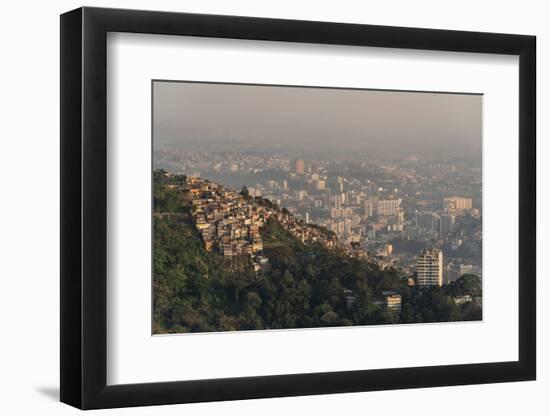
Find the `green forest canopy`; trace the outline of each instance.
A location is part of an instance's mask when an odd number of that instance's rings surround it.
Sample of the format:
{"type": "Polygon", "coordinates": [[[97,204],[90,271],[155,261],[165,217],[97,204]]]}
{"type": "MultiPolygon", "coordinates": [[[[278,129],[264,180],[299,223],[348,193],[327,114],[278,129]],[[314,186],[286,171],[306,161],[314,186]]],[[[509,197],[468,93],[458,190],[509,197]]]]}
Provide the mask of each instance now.
{"type": "MultiPolygon", "coordinates": [[[[456,303],[452,298],[464,295],[481,298],[481,281],[476,275],[464,275],[452,283],[441,287],[420,288],[407,285],[407,280],[394,268],[382,270],[375,263],[348,256],[337,249],[330,249],[317,244],[305,244],[290,234],[273,218],[261,230],[264,247],[264,255],[268,257],[272,266],[271,270],[257,274],[253,270],[249,257],[244,256],[236,261],[228,261],[218,254],[207,252],[190,213],[190,202],[183,191],[168,187],[162,175],[156,172],[154,179],[154,253],[153,265],[154,309],[153,333],[170,333],[297,328],[404,323],[443,322],[481,319],[481,305],[476,302],[456,303]],[[384,291],[394,291],[402,296],[402,308],[400,313],[389,310],[380,301],[384,291]],[[351,305],[345,300],[350,291],[356,299],[351,305]]],[[[170,182],[182,184],[186,177],[171,177],[170,182]]]]}

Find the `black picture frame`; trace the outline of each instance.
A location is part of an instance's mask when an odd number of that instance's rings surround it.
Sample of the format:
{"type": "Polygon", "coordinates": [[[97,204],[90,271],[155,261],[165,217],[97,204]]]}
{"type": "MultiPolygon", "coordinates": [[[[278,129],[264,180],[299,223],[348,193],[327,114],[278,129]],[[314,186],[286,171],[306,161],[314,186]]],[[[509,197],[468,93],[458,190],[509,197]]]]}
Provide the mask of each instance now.
{"type": "Polygon", "coordinates": [[[275,397],[532,380],[536,378],[536,192],[536,38],[532,36],[274,19],[83,7],[61,15],[61,337],[61,401],[82,409],[89,409],[275,397]],[[328,44],[517,55],[519,61],[519,361],[488,363],[265,376],[107,386],[107,290],[106,279],[107,251],[107,172],[106,49],[108,32],[122,32],[328,44]]]}

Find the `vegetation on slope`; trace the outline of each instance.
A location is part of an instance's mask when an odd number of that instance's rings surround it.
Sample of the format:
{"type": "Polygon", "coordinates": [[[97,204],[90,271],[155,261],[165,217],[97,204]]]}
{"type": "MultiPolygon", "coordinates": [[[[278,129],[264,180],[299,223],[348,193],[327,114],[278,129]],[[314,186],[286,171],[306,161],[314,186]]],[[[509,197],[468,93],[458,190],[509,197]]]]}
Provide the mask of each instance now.
{"type": "Polygon", "coordinates": [[[271,271],[255,274],[247,256],[234,261],[228,261],[218,254],[206,252],[200,235],[191,217],[189,202],[180,190],[170,189],[155,176],[154,199],[154,314],[153,333],[170,333],[341,326],[353,325],[426,322],[481,319],[481,307],[475,303],[455,304],[452,297],[468,294],[481,297],[480,280],[474,276],[464,276],[448,286],[420,289],[408,286],[397,270],[391,269],[381,270],[376,264],[347,256],[335,249],[329,249],[318,244],[305,244],[295,238],[276,221],[271,218],[261,231],[265,255],[270,259],[271,271]],[[397,291],[402,297],[402,312],[398,314],[387,309],[380,303],[382,291],[397,291]],[[345,298],[351,294],[355,295],[355,303],[348,303],[345,298]]]}

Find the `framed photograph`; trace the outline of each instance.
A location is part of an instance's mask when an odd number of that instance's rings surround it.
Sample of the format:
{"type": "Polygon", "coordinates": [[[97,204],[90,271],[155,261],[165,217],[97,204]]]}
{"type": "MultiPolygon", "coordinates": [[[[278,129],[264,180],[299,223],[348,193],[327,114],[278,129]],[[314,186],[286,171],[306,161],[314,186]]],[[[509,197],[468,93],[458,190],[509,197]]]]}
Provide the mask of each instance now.
{"type": "Polygon", "coordinates": [[[87,409],[533,380],[536,374],[535,36],[225,16],[92,8],[84,7],[61,15],[61,402],[87,409]]]}

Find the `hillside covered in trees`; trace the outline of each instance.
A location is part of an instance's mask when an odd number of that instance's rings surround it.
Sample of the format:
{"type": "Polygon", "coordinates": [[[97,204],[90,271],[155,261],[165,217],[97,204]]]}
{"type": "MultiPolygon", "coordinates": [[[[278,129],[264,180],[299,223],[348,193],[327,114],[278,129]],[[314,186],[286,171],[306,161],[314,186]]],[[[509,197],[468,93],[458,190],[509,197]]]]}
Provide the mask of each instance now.
{"type": "Polygon", "coordinates": [[[292,235],[276,219],[269,219],[261,229],[263,252],[270,262],[270,270],[255,273],[249,258],[245,256],[229,261],[216,252],[208,252],[193,220],[189,198],[180,190],[172,188],[161,182],[156,173],[154,185],[154,251],[153,264],[154,306],[153,333],[172,333],[362,325],[402,323],[439,322],[481,319],[481,306],[476,302],[456,303],[453,298],[465,295],[481,297],[481,282],[476,276],[467,275],[444,287],[419,288],[407,285],[407,280],[395,269],[380,269],[376,264],[364,259],[350,257],[337,248],[329,248],[317,243],[304,243],[292,235]],[[386,290],[402,295],[401,312],[391,311],[381,301],[386,290]]]}

